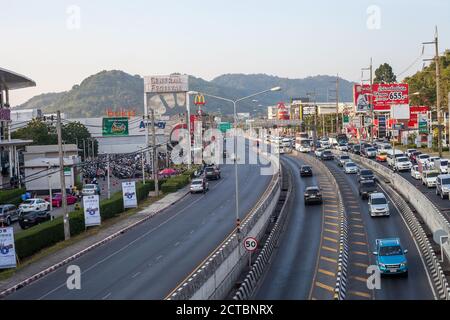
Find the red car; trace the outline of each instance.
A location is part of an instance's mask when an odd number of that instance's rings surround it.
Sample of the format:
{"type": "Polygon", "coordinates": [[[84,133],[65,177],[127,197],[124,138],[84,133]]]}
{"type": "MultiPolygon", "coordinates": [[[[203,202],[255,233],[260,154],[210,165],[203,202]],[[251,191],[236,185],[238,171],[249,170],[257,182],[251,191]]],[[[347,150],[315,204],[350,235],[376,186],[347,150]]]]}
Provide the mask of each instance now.
{"type": "MultiPolygon", "coordinates": [[[[52,202],[52,206],[55,207],[61,207],[62,205],[62,194],[60,193],[56,193],[54,194],[53,195],[52,202]]],[[[67,194],[66,196],[67,198],[67,204],[69,205],[74,204],[76,203],[78,199],[75,196],[67,194]]],[[[47,201],[49,201],[49,197],[48,196],[44,199],[47,201]]]]}

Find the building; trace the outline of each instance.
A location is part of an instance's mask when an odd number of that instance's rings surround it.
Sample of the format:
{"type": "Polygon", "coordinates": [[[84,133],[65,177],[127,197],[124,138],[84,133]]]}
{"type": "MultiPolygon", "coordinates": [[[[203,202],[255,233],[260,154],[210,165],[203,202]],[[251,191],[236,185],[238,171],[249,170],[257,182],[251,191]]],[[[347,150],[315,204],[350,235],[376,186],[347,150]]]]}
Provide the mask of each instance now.
{"type": "Polygon", "coordinates": [[[0,180],[0,188],[11,187],[12,182],[13,180],[20,181],[20,173],[19,150],[25,146],[33,142],[29,140],[19,140],[11,139],[11,115],[9,93],[12,90],[27,88],[36,86],[36,83],[32,80],[24,76],[8,70],[0,68],[0,165],[1,169],[0,180]]]}
{"type": "MultiPolygon", "coordinates": [[[[26,180],[25,185],[27,190],[43,194],[47,194],[50,187],[56,192],[61,190],[59,166],[59,150],[58,145],[36,145],[34,146],[27,146],[26,150],[23,154],[24,158],[24,168],[26,180]]],[[[80,161],[80,157],[78,156],[79,150],[75,144],[70,144],[62,146],[64,154],[63,158],[64,164],[64,171],[66,188],[74,186],[79,172],[77,165],[80,161]]]]}

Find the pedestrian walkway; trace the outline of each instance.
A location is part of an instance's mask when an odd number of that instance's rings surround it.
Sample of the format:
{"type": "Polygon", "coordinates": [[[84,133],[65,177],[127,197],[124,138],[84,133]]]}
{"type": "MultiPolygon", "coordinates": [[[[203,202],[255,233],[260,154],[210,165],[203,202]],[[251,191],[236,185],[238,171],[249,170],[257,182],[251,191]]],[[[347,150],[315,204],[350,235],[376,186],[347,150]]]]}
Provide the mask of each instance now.
{"type": "Polygon", "coordinates": [[[80,252],[88,248],[92,248],[99,246],[108,241],[120,235],[124,231],[133,227],[138,224],[143,222],[185,197],[189,192],[189,186],[168,195],[136,213],[104,229],[100,229],[98,233],[87,237],[63,249],[44,257],[25,267],[8,279],[0,281],[0,293],[5,290],[16,285],[45,270],[52,269],[53,266],[67,259],[69,259],[80,252]]]}

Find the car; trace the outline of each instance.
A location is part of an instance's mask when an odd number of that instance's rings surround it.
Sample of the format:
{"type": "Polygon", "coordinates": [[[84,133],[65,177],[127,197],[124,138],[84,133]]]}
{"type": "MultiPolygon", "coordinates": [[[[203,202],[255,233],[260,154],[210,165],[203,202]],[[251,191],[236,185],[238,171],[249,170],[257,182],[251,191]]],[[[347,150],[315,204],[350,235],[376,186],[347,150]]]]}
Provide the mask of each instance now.
{"type": "Polygon", "coordinates": [[[81,192],[83,197],[84,196],[99,195],[100,195],[100,189],[98,185],[96,184],[88,184],[84,185],[81,192]]]}
{"type": "Polygon", "coordinates": [[[417,157],[423,153],[420,151],[414,151],[416,152],[412,152],[410,156],[410,159],[412,163],[417,163],[417,157]]]}
{"type": "Polygon", "coordinates": [[[442,174],[450,173],[449,172],[448,168],[449,160],[447,159],[441,159],[441,158],[434,161],[434,168],[442,174]]]}
{"type": "MultiPolygon", "coordinates": [[[[60,193],[54,193],[52,199],[52,206],[55,207],[61,207],[62,205],[62,194],[60,193]]],[[[66,194],[67,204],[70,205],[75,204],[78,200],[78,198],[72,195],[68,194],[66,194]]],[[[48,203],[49,201],[49,196],[48,195],[45,199],[48,203]]]]}
{"type": "Polygon", "coordinates": [[[360,154],[361,146],[359,144],[355,144],[355,146],[354,144],[351,151],[355,154],[358,155],[360,154]]]}
{"type": "Polygon", "coordinates": [[[16,206],[12,204],[4,204],[0,205],[0,227],[5,226],[3,225],[10,226],[15,220],[16,222],[19,218],[19,211],[18,211],[16,206]]]}
{"type": "Polygon", "coordinates": [[[408,157],[397,157],[393,167],[394,172],[395,171],[399,171],[397,172],[406,171],[410,171],[412,167],[412,163],[410,161],[408,157]]]}
{"type": "Polygon", "coordinates": [[[32,210],[34,211],[22,212],[20,213],[19,218],[19,224],[22,229],[26,229],[33,226],[41,223],[47,221],[51,220],[51,216],[49,212],[48,211],[40,210],[32,210]]]}
{"type": "Polygon", "coordinates": [[[426,154],[421,154],[416,157],[416,161],[419,165],[420,162],[422,165],[426,165],[428,162],[429,157],[430,159],[430,155],[426,154]]]}
{"type": "Polygon", "coordinates": [[[410,158],[413,153],[417,151],[417,149],[407,149],[405,153],[408,158],[410,158]]]}
{"type": "Polygon", "coordinates": [[[290,148],[292,145],[292,140],[289,138],[283,138],[281,141],[281,146],[290,148]]]}
{"type": "Polygon", "coordinates": [[[400,150],[396,149],[392,149],[387,151],[387,163],[389,167],[393,169],[395,165],[396,161],[397,158],[405,156],[403,152],[400,150]]]}
{"type": "Polygon", "coordinates": [[[301,145],[298,149],[298,151],[303,153],[307,153],[311,152],[311,147],[306,145],[301,145]]]}
{"type": "Polygon", "coordinates": [[[388,201],[383,193],[377,192],[376,193],[372,193],[369,195],[369,199],[368,203],[369,207],[369,213],[371,217],[382,216],[390,216],[389,202],[388,201]]]}
{"type": "Polygon", "coordinates": [[[358,166],[353,162],[346,162],[344,165],[344,172],[347,174],[353,174],[358,172],[358,166]]]}
{"type": "Polygon", "coordinates": [[[435,169],[435,162],[440,160],[442,158],[435,156],[430,156],[429,160],[428,158],[427,160],[427,164],[428,168],[433,169],[435,169]]]}
{"type": "Polygon", "coordinates": [[[429,188],[436,187],[436,181],[439,174],[439,172],[435,170],[427,170],[422,172],[422,184],[428,187],[429,188]]]}
{"type": "Polygon", "coordinates": [[[442,199],[446,198],[450,199],[449,194],[450,196],[450,174],[442,174],[438,176],[436,180],[436,195],[440,195],[442,199]]]}
{"type": "Polygon", "coordinates": [[[324,160],[333,160],[334,158],[334,157],[333,153],[329,150],[324,150],[321,156],[321,159],[324,160]]]}
{"type": "Polygon", "coordinates": [[[368,147],[370,148],[366,148],[364,154],[367,158],[372,159],[376,158],[377,153],[377,149],[373,147],[368,147]]]}
{"type": "Polygon", "coordinates": [[[418,165],[413,165],[410,171],[411,172],[411,176],[415,179],[418,180],[422,178],[421,173],[419,170],[418,165]]]}
{"type": "Polygon", "coordinates": [[[321,148],[319,148],[314,151],[316,152],[314,152],[316,157],[321,158],[322,154],[325,149],[321,148]]]}
{"type": "Polygon", "coordinates": [[[342,156],[338,156],[336,159],[338,166],[339,166],[343,167],[347,162],[351,162],[351,158],[347,155],[340,155],[342,156]]]}
{"type": "Polygon", "coordinates": [[[307,205],[311,203],[317,203],[321,204],[323,202],[322,197],[322,195],[319,187],[317,186],[310,186],[305,189],[304,195],[304,199],[305,205],[307,205]]]}
{"type": "Polygon", "coordinates": [[[373,253],[376,257],[376,264],[381,274],[381,275],[394,274],[401,274],[407,277],[408,273],[408,264],[406,255],[409,251],[403,248],[398,238],[386,238],[384,239],[376,239],[375,246],[375,250],[373,253]]]}
{"type": "Polygon", "coordinates": [[[377,192],[377,188],[376,184],[374,180],[364,180],[360,182],[358,190],[360,195],[362,199],[367,199],[371,193],[377,192]]]}
{"type": "Polygon", "coordinates": [[[33,199],[28,199],[23,202],[23,203],[19,205],[19,212],[26,212],[39,211],[50,210],[50,203],[42,199],[38,198],[31,198],[33,199]]]}
{"type": "Polygon", "coordinates": [[[309,176],[313,176],[313,174],[311,166],[307,165],[302,165],[300,168],[300,176],[302,177],[309,176]]]}
{"type": "Polygon", "coordinates": [[[340,151],[346,151],[344,152],[348,151],[348,147],[347,144],[343,143],[341,143],[337,145],[336,149],[340,151]]]}
{"type": "Polygon", "coordinates": [[[386,162],[387,158],[387,153],[388,152],[384,151],[381,150],[377,152],[376,159],[377,162],[386,162]]]}
{"type": "Polygon", "coordinates": [[[200,192],[205,193],[209,190],[209,183],[203,178],[196,178],[198,179],[193,179],[191,182],[190,189],[190,193],[192,194],[200,192]]]}
{"type": "Polygon", "coordinates": [[[207,166],[205,169],[205,176],[207,180],[217,180],[221,179],[221,173],[219,167],[214,165],[210,165],[212,166],[207,166]]]}
{"type": "Polygon", "coordinates": [[[367,180],[371,180],[375,181],[376,179],[372,170],[368,169],[361,168],[358,172],[357,177],[357,181],[359,182],[367,180]]]}

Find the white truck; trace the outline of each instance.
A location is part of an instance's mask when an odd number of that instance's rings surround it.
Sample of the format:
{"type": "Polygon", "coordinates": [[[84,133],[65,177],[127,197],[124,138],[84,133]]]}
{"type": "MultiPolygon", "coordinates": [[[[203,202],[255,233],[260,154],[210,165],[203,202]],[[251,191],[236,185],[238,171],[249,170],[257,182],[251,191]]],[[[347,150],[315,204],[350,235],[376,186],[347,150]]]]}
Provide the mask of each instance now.
{"type": "Polygon", "coordinates": [[[434,160],[434,169],[440,172],[440,173],[445,174],[449,173],[448,167],[449,161],[448,159],[438,159],[434,160]]]}

